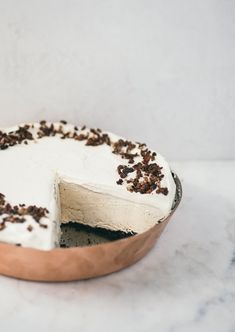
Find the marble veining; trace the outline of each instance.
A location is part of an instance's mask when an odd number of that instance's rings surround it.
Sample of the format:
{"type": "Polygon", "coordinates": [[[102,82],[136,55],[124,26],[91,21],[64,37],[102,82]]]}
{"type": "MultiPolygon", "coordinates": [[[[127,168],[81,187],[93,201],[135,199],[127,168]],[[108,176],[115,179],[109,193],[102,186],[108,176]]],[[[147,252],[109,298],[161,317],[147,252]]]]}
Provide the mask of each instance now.
{"type": "Polygon", "coordinates": [[[173,168],[182,180],[184,194],[183,201],[172,221],[153,250],[141,261],[128,269],[103,278],[78,282],[55,284],[28,282],[16,280],[5,277],[0,277],[0,332],[6,332],[16,331],[55,331],[59,332],[66,331],[101,332],[130,331],[191,332],[235,332],[235,180],[235,161],[221,162],[172,162],[173,168]]]}

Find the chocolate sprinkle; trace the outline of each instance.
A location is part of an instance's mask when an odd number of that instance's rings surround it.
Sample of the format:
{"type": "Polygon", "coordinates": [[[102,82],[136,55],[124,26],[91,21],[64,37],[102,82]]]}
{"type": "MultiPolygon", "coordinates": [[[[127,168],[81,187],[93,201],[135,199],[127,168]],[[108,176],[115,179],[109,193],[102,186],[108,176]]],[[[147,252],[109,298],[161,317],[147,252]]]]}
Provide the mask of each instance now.
{"type": "Polygon", "coordinates": [[[27,228],[27,229],[30,233],[33,229],[33,228],[30,224],[27,228]]]}

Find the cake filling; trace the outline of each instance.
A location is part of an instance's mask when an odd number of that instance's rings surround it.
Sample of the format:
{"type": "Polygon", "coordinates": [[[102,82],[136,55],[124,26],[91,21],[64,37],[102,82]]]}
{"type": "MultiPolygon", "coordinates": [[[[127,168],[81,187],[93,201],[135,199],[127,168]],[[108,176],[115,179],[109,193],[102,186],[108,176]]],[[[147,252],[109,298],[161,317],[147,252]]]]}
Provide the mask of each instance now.
{"type": "Polygon", "coordinates": [[[59,183],[59,187],[61,207],[61,219],[62,223],[73,221],[96,228],[101,228],[116,231],[121,231],[125,233],[141,233],[153,226],[153,220],[160,222],[161,211],[157,207],[149,206],[145,204],[129,201],[105,192],[96,192],[77,184],[71,183],[61,180],[59,183]]]}

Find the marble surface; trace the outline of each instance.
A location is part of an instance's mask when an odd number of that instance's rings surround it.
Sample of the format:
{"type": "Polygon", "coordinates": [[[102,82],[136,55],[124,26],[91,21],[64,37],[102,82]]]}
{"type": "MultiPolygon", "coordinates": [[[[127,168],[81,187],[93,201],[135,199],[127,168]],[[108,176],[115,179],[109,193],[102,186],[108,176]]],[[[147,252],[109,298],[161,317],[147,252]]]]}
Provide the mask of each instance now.
{"type": "Polygon", "coordinates": [[[20,281],[0,276],[0,332],[23,331],[45,331],[71,332],[75,331],[92,332],[100,331],[104,332],[127,331],[195,332],[235,332],[235,180],[235,162],[226,162],[176,162],[171,164],[182,180],[184,194],[183,201],[174,218],[151,253],[140,262],[124,271],[105,277],[93,280],[78,282],[55,284],[28,282],[20,281]]]}

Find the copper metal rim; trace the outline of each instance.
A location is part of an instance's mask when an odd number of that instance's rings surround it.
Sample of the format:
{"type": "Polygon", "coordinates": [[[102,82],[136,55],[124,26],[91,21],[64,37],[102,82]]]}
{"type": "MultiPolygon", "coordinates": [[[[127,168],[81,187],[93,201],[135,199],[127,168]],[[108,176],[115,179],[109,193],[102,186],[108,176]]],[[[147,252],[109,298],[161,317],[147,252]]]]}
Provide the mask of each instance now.
{"type": "Polygon", "coordinates": [[[39,281],[52,281],[56,282],[63,281],[68,281],[91,278],[108,274],[129,266],[144,257],[153,246],[159,237],[180,203],[182,195],[182,190],[179,178],[173,173],[176,184],[177,190],[175,202],[174,206],[169,216],[162,222],[157,224],[146,232],[123,239],[107,243],[84,247],[64,248],[58,248],[48,251],[44,251],[35,249],[19,247],[7,244],[0,244],[0,274],[21,279],[39,281]]]}

